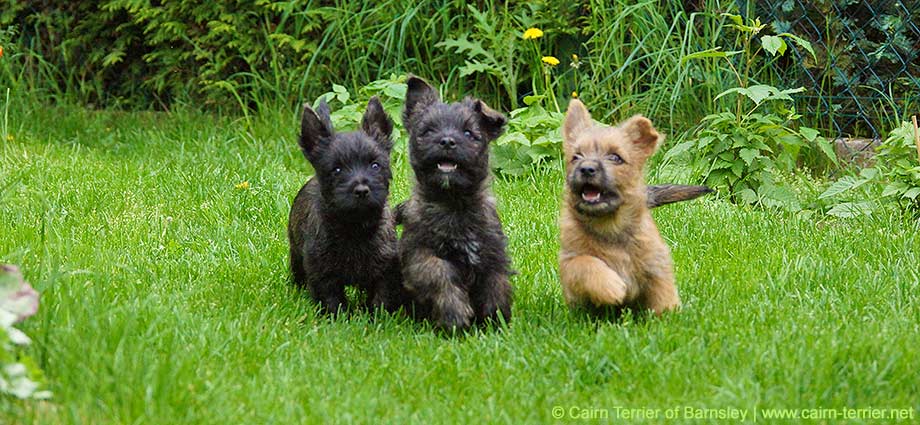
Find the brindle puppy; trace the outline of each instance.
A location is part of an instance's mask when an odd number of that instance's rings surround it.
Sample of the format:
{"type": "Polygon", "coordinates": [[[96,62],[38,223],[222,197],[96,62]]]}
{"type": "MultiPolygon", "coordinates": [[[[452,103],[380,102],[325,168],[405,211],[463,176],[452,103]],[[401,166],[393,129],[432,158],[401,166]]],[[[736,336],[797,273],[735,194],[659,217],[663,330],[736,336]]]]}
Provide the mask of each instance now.
{"type": "Polygon", "coordinates": [[[511,321],[512,290],[507,278],[512,272],[506,250],[507,243],[490,189],[489,143],[502,134],[507,119],[478,99],[468,98],[456,103],[443,103],[435,89],[420,78],[409,76],[403,122],[409,134],[410,162],[417,181],[410,199],[400,207],[400,220],[405,226],[399,245],[405,287],[414,296],[417,312],[443,330],[463,330],[476,323],[511,321]]]}

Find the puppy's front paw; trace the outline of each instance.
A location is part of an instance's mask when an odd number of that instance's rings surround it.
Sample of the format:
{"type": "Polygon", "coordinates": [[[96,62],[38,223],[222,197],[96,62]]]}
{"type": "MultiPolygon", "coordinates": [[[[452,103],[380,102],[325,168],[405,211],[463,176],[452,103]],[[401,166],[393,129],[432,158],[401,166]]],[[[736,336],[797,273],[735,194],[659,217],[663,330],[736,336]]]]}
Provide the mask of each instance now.
{"type": "Polygon", "coordinates": [[[597,257],[591,256],[576,256],[564,259],[560,262],[560,272],[564,294],[568,303],[574,306],[590,303],[597,307],[612,306],[618,306],[623,304],[636,294],[629,294],[630,288],[620,275],[597,257]]]}
{"type": "Polygon", "coordinates": [[[627,295],[627,288],[625,284],[621,279],[611,281],[599,282],[589,293],[591,301],[594,305],[599,307],[606,306],[614,306],[622,304],[625,300],[627,295]]]}
{"type": "Polygon", "coordinates": [[[441,330],[451,332],[453,331],[464,330],[470,327],[474,313],[472,308],[466,303],[457,301],[440,306],[436,311],[435,326],[441,330]]]}

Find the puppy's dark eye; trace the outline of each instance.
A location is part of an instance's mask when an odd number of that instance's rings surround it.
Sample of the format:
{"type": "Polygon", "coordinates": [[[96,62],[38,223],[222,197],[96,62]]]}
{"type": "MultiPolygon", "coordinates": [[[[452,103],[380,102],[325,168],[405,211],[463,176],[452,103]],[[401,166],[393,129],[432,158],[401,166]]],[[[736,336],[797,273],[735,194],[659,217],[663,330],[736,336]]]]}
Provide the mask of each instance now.
{"type": "Polygon", "coordinates": [[[468,138],[472,138],[473,136],[473,135],[470,130],[466,130],[465,132],[464,130],[464,136],[468,138]]]}
{"type": "Polygon", "coordinates": [[[582,159],[582,155],[580,154],[576,154],[572,156],[571,162],[573,162],[573,163],[582,159]]]}
{"type": "Polygon", "coordinates": [[[371,164],[371,168],[375,170],[378,170],[380,168],[380,164],[376,162],[372,162],[371,164]]]}
{"type": "Polygon", "coordinates": [[[335,167],[333,171],[333,175],[337,176],[341,174],[342,170],[340,167],[335,167]]]}
{"type": "Polygon", "coordinates": [[[616,154],[611,154],[607,156],[607,159],[614,163],[614,164],[619,165],[624,163],[624,161],[620,155],[616,154]]]}

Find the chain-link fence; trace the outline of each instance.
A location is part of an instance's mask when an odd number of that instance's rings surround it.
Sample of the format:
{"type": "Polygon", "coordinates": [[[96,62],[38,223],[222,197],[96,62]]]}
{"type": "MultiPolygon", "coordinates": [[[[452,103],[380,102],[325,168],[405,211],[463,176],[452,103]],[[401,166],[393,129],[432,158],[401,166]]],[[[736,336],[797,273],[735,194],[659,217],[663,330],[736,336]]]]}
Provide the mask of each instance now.
{"type": "Polygon", "coordinates": [[[794,46],[789,61],[777,63],[777,67],[788,83],[803,86],[809,89],[797,98],[807,106],[807,113],[837,137],[852,137],[877,138],[884,135],[900,117],[920,111],[920,0],[770,0],[738,1],[743,15],[758,17],[771,24],[776,33],[790,32],[811,42],[817,58],[794,46]]]}

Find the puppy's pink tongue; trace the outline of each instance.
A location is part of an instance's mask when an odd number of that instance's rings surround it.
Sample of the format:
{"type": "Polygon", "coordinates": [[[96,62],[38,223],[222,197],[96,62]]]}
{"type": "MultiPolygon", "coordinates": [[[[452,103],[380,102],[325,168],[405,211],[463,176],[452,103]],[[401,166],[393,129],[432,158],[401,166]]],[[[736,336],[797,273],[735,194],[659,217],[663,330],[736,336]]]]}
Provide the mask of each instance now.
{"type": "Polygon", "coordinates": [[[588,202],[595,202],[600,200],[601,194],[599,191],[592,189],[584,189],[581,195],[583,199],[588,202]]]}

